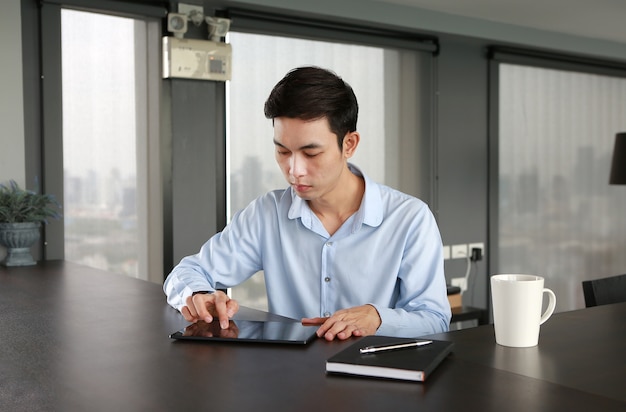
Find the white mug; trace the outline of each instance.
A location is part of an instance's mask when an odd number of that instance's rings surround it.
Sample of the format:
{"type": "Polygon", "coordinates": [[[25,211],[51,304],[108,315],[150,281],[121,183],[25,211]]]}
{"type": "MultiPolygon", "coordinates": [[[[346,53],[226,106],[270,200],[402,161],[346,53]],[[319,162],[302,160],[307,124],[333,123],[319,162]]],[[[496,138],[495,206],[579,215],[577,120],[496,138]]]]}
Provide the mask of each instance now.
{"type": "Polygon", "coordinates": [[[512,347],[529,347],[536,346],[538,342],[540,325],[547,321],[554,311],[556,304],[556,297],[553,291],[544,287],[544,278],[539,276],[520,274],[500,274],[491,277],[491,287],[495,334],[496,342],[501,345],[512,347]],[[548,306],[545,312],[541,314],[542,305],[544,292],[548,294],[549,300],[548,306]]]}

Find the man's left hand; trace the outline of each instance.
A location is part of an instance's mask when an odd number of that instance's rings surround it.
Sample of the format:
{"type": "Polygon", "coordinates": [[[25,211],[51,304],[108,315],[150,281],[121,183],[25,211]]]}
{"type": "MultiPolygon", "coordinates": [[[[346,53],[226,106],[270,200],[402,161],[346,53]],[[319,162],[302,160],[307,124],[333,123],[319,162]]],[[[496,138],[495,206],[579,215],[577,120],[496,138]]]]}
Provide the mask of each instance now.
{"type": "Polygon", "coordinates": [[[336,338],[342,340],[348,339],[352,336],[363,336],[375,334],[381,323],[380,317],[376,309],[370,304],[340,310],[336,312],[331,316],[327,318],[303,318],[302,323],[308,325],[321,325],[317,332],[317,337],[323,337],[330,342],[336,338]]]}

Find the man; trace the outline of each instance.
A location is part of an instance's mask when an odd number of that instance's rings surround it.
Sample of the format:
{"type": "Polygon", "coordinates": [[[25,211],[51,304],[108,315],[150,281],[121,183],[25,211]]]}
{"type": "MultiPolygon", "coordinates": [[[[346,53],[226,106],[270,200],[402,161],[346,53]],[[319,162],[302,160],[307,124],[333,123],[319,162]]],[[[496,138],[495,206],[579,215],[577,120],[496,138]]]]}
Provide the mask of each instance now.
{"type": "Polygon", "coordinates": [[[276,160],[290,186],[261,196],[235,215],[228,226],[205,243],[198,254],[184,258],[166,279],[164,290],[171,305],[179,310],[187,321],[211,321],[216,317],[225,330],[238,308],[238,303],[217,289],[236,286],[260,270],[264,272],[270,312],[296,319],[308,324],[319,324],[318,336],[330,340],[375,334],[398,336],[417,336],[446,331],[451,317],[443,271],[442,244],[436,222],[426,204],[415,198],[374,182],[348,161],[358,147],[360,136],[356,129],[358,110],[357,100],[350,86],[332,72],[317,67],[303,67],[291,71],[275,86],[265,104],[265,116],[273,121],[276,160]]]}

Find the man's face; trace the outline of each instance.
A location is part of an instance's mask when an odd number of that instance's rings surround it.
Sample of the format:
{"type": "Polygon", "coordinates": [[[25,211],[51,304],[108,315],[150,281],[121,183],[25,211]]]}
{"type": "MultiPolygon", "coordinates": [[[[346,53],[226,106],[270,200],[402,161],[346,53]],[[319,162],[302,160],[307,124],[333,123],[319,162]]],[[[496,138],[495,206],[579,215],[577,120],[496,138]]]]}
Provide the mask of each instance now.
{"type": "Polygon", "coordinates": [[[353,150],[344,149],[340,150],[337,143],[337,137],[330,129],[326,118],[311,121],[282,117],[274,118],[274,139],[276,160],[285,177],[295,191],[297,195],[306,200],[313,200],[321,198],[336,189],[341,176],[346,169],[346,163],[353,150]]]}

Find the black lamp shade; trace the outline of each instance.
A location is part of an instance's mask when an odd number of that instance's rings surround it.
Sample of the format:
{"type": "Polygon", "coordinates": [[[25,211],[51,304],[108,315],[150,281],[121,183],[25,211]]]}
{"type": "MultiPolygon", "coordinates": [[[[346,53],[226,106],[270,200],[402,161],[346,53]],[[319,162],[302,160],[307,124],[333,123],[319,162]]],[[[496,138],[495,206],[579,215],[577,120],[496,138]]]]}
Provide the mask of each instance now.
{"type": "Polygon", "coordinates": [[[614,148],[612,162],[609,184],[626,185],[626,132],[616,133],[615,147],[614,148]]]}

